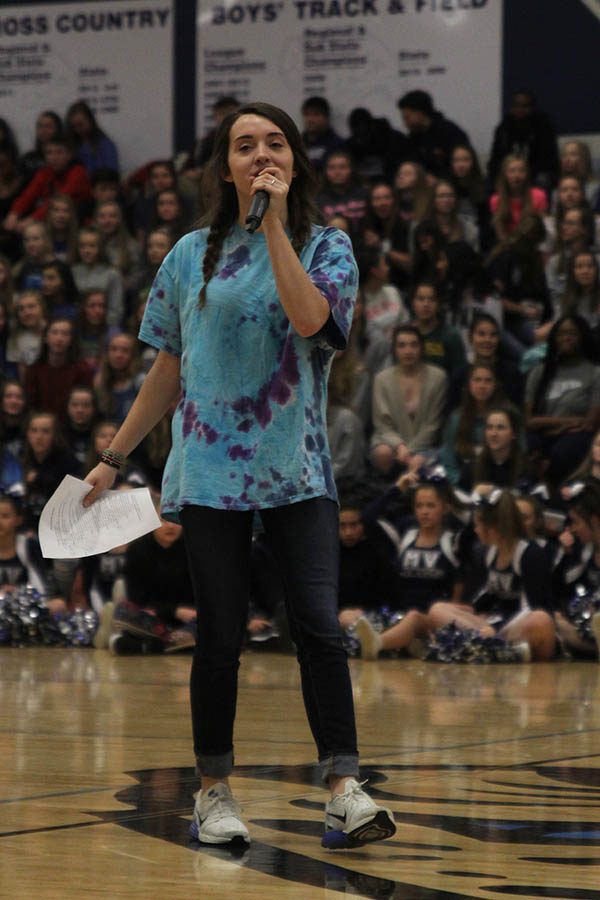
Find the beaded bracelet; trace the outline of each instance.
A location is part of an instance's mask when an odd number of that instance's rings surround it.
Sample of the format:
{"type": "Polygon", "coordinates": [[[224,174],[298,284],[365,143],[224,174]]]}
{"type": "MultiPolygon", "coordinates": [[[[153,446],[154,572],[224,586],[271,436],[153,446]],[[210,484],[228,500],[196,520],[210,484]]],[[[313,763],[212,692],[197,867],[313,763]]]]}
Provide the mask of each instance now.
{"type": "Polygon", "coordinates": [[[124,454],[123,454],[118,451],[108,448],[103,450],[100,457],[100,461],[113,468],[117,469],[117,470],[121,468],[124,462],[125,458],[124,454]]]}

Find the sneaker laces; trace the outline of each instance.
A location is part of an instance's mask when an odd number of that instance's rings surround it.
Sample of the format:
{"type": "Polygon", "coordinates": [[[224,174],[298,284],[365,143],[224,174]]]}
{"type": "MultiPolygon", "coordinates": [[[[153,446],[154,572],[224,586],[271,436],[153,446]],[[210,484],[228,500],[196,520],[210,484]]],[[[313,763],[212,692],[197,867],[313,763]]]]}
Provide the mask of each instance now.
{"type": "Polygon", "coordinates": [[[225,818],[230,817],[240,818],[241,814],[241,807],[233,797],[224,797],[216,793],[213,797],[208,796],[210,792],[210,788],[207,795],[209,801],[207,813],[215,822],[225,818]]]}
{"type": "Polygon", "coordinates": [[[374,805],[373,801],[365,791],[363,791],[363,785],[367,784],[367,781],[360,782],[355,780],[353,784],[345,790],[343,794],[339,795],[344,801],[352,807],[360,806],[366,804],[370,806],[374,805]]]}

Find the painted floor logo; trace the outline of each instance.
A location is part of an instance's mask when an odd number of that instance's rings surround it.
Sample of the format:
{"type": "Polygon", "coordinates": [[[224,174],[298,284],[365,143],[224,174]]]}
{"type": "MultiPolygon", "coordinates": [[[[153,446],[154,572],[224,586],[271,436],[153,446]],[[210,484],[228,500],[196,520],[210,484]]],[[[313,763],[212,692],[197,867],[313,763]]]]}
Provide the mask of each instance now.
{"type": "MultiPolygon", "coordinates": [[[[272,839],[253,840],[251,847],[232,852],[227,849],[202,846],[190,840],[188,830],[197,778],[192,768],[154,769],[126,773],[138,782],[118,792],[115,798],[134,809],[92,815],[136,832],[195,850],[194,868],[200,881],[222,876],[243,882],[243,870],[247,868],[298,884],[375,898],[439,900],[487,896],[546,897],[599,900],[590,868],[600,866],[600,821],[594,818],[600,798],[600,769],[570,766],[566,761],[504,767],[479,765],[392,765],[363,769],[372,797],[393,809],[398,826],[397,837],[386,842],[381,877],[360,871],[362,860],[367,870],[373,870],[372,850],[328,853],[319,847],[323,828],[323,803],[302,799],[290,801],[287,813],[276,819],[247,816],[250,831],[272,832],[272,839]],[[278,839],[290,834],[314,840],[314,856],[278,846],[278,839]],[[404,881],[408,870],[414,878],[414,861],[419,861],[418,884],[404,881]],[[590,888],[585,888],[580,866],[590,873],[590,888]],[[532,870],[544,876],[540,884],[532,883],[532,870]],[[314,812],[314,818],[306,818],[307,811],[314,812]],[[401,783],[390,788],[389,781],[401,783]],[[410,784],[411,794],[403,791],[410,784]]],[[[235,774],[249,779],[319,786],[317,769],[311,766],[250,766],[237,769],[235,774]]]]}

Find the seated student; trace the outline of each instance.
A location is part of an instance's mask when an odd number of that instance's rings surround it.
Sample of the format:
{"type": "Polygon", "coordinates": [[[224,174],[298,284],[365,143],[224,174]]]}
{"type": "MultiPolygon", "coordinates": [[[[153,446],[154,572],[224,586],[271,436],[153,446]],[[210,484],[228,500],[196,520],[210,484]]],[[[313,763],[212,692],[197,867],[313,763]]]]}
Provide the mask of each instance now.
{"type": "Polygon", "coordinates": [[[141,264],[140,273],[140,292],[147,293],[164,259],[173,246],[173,240],[168,230],[162,226],[149,231],[146,242],[144,258],[141,264]]]}
{"type": "Polygon", "coordinates": [[[557,570],[557,582],[560,599],[559,610],[556,614],[557,631],[564,645],[578,655],[599,657],[600,651],[600,612],[597,605],[582,616],[581,601],[577,593],[585,592],[597,593],[600,588],[600,485],[596,478],[571,485],[566,495],[569,521],[568,529],[561,537],[565,551],[557,570]]]}
{"type": "Polygon", "coordinates": [[[373,417],[374,433],[371,439],[371,461],[378,471],[387,475],[393,475],[399,466],[418,468],[426,457],[435,457],[437,449],[447,386],[447,377],[439,367],[424,362],[424,340],[418,329],[410,325],[400,325],[395,330],[392,344],[394,365],[378,373],[373,381],[373,417]]]}
{"type": "Polygon", "coordinates": [[[400,584],[400,599],[408,611],[400,621],[381,633],[377,632],[366,616],[357,620],[355,627],[357,636],[360,642],[362,659],[375,660],[381,651],[406,649],[413,640],[423,638],[429,633],[430,627],[426,614],[432,603],[444,600],[454,603],[460,602],[463,587],[460,575],[460,563],[457,551],[457,535],[447,527],[446,521],[450,508],[447,482],[423,480],[414,486],[413,505],[416,527],[408,527],[398,536],[397,567],[400,584]]]}
{"type": "Polygon", "coordinates": [[[31,365],[38,360],[42,350],[46,323],[46,312],[41,292],[32,290],[22,292],[16,298],[13,312],[14,316],[6,348],[6,360],[17,368],[19,380],[24,381],[26,366],[31,365]]]}
{"type": "Polygon", "coordinates": [[[440,301],[436,287],[432,282],[420,281],[414,285],[410,302],[414,324],[419,331],[424,341],[424,360],[428,363],[439,366],[449,375],[466,365],[466,357],[464,343],[458,330],[445,325],[440,307],[440,301]]]}
{"type": "Polygon", "coordinates": [[[115,144],[100,127],[94,114],[86,102],[81,100],[72,104],[67,111],[65,118],[66,135],[74,148],[76,158],[85,168],[90,177],[99,169],[119,170],[118,152],[115,144]]]}
{"type": "Polygon", "coordinates": [[[360,478],[364,475],[366,458],[365,433],[369,423],[359,417],[359,404],[370,388],[370,380],[368,374],[351,349],[337,352],[332,364],[328,385],[327,422],[327,432],[331,455],[334,480],[346,477],[360,478]]]}
{"type": "Polygon", "coordinates": [[[94,377],[94,386],[96,390],[100,412],[118,423],[123,422],[139,391],[144,377],[140,370],[139,347],[137,340],[131,335],[121,332],[111,337],[98,371],[94,377]]]}
{"type": "Polygon", "coordinates": [[[108,309],[107,300],[103,291],[92,290],[85,293],[82,299],[77,320],[77,330],[79,345],[80,359],[84,361],[93,375],[97,373],[104,353],[109,341],[113,335],[120,331],[116,326],[110,326],[107,321],[108,309]]]}
{"type": "Polygon", "coordinates": [[[42,282],[41,291],[47,313],[48,320],[59,318],[67,318],[73,321],[77,317],[79,305],[79,296],[70,266],[66,263],[59,260],[54,260],[43,264],[42,269],[42,282]]]}
{"type": "Polygon", "coordinates": [[[168,233],[174,243],[190,229],[190,217],[186,208],[184,197],[175,188],[158,191],[154,199],[154,204],[149,224],[149,231],[159,228],[164,228],[168,233]]]}
{"type": "Polygon", "coordinates": [[[77,211],[71,197],[59,194],[50,198],[48,209],[44,222],[51,244],[54,258],[70,265],[74,262],[76,252],[78,229],[78,222],[77,211]]]}
{"type": "Polygon", "coordinates": [[[503,241],[516,229],[522,219],[534,215],[543,216],[548,208],[547,198],[545,192],[539,188],[530,186],[529,169],[526,160],[518,155],[510,154],[503,160],[497,182],[496,191],[490,198],[489,203],[492,216],[492,223],[498,240],[503,241]]]}
{"type": "Polygon", "coordinates": [[[23,173],[28,184],[38,170],[45,165],[45,147],[47,143],[55,138],[61,138],[63,134],[63,124],[61,118],[55,111],[46,110],[37,115],[35,126],[35,143],[33,148],[21,156],[19,160],[19,168],[23,173]]]}
{"type": "Polygon", "coordinates": [[[374,117],[369,110],[363,107],[355,107],[349,114],[347,119],[349,135],[345,142],[345,147],[350,153],[361,178],[371,181],[382,177],[390,178],[401,160],[407,156],[406,147],[406,137],[400,132],[393,129],[385,117],[374,117]]]}
{"type": "Polygon", "coordinates": [[[169,160],[155,160],[147,168],[147,180],[144,186],[144,192],[138,197],[133,206],[132,214],[134,226],[134,234],[141,243],[150,226],[151,218],[155,208],[155,198],[160,191],[177,188],[177,178],[173,162],[169,160]]]}
{"type": "Polygon", "coordinates": [[[310,163],[315,172],[320,174],[324,171],[326,159],[335,151],[343,149],[344,141],[333,129],[330,122],[330,105],[324,97],[312,96],[304,100],[301,109],[304,127],[302,138],[310,163]]]}
{"type": "Polygon", "coordinates": [[[336,150],[327,157],[322,189],[317,196],[317,204],[324,220],[327,225],[333,215],[340,214],[346,217],[350,225],[351,233],[353,237],[359,234],[366,211],[367,191],[358,181],[353,170],[352,161],[349,153],[344,150],[336,150]]]}
{"type": "Polygon", "coordinates": [[[562,146],[560,152],[560,176],[573,176],[579,179],[583,184],[587,202],[594,208],[597,200],[600,185],[593,171],[592,157],[589,145],[585,142],[577,140],[568,140],[562,146]]]}
{"type": "Polygon", "coordinates": [[[346,629],[351,628],[365,612],[378,610],[384,607],[396,611],[403,608],[406,599],[401,594],[399,581],[393,558],[393,546],[386,534],[376,522],[366,524],[362,517],[363,501],[357,493],[346,493],[342,490],[340,501],[339,528],[340,546],[338,599],[340,625],[346,629]]]}
{"type": "Polygon", "coordinates": [[[566,313],[575,313],[584,318],[590,327],[595,330],[600,324],[600,270],[598,259],[594,253],[589,250],[582,250],[574,254],[569,264],[565,289],[561,299],[562,310],[566,313]]]}
{"type": "Polygon", "coordinates": [[[457,484],[465,468],[470,467],[481,450],[483,444],[486,414],[491,410],[498,407],[505,399],[492,367],[482,363],[475,363],[470,369],[466,380],[460,405],[450,415],[445,426],[440,454],[440,462],[445,468],[450,484],[457,484]]]}
{"type": "Polygon", "coordinates": [[[445,602],[435,603],[428,613],[430,627],[435,629],[453,623],[459,628],[476,630],[483,636],[498,636],[519,647],[523,661],[548,661],[553,658],[556,646],[552,587],[547,557],[543,549],[534,542],[526,539],[523,522],[514,497],[508,490],[495,489],[475,507],[475,530],[482,545],[479,564],[481,586],[474,597],[471,608],[445,602]]]}
{"type": "Polygon", "coordinates": [[[489,249],[490,237],[490,216],[487,201],[487,193],[485,183],[477,156],[473,148],[468,145],[458,145],[452,150],[449,178],[457,194],[458,204],[458,212],[472,221],[477,225],[481,245],[485,250],[489,249]]]}
{"type": "MultiPolygon", "coordinates": [[[[469,326],[467,354],[473,365],[478,363],[491,366],[499,384],[507,398],[515,407],[520,408],[523,396],[523,378],[517,366],[504,352],[500,337],[500,328],[496,319],[489,314],[477,312],[473,317],[469,326]]],[[[447,410],[453,410],[458,405],[470,367],[466,365],[451,372],[448,391],[447,410]]]]}
{"type": "Polygon", "coordinates": [[[91,373],[86,364],[80,360],[73,322],[69,319],[59,318],[48,323],[45,335],[44,346],[39,360],[28,367],[25,374],[25,386],[30,405],[34,409],[52,412],[65,421],[68,396],[72,387],[76,385],[90,386],[92,381],[91,373]]]}
{"type": "Polygon", "coordinates": [[[27,290],[40,290],[42,285],[42,268],[45,263],[53,260],[52,249],[45,226],[40,222],[32,222],[25,225],[23,232],[23,242],[24,254],[13,270],[15,289],[20,292],[27,290]]]}
{"type": "Polygon", "coordinates": [[[585,196],[584,186],[580,179],[572,175],[567,175],[560,178],[557,188],[554,215],[546,215],[543,220],[546,231],[546,239],[542,246],[542,250],[546,255],[552,252],[553,245],[561,237],[562,223],[567,213],[573,210],[579,210],[583,211],[587,239],[586,244],[597,249],[596,245],[598,225],[598,217],[594,215],[593,211],[585,196]]]}
{"type": "Polygon", "coordinates": [[[369,190],[368,202],[359,240],[360,245],[370,249],[376,249],[385,256],[390,268],[390,280],[397,288],[401,289],[407,286],[412,263],[409,248],[409,229],[407,223],[400,215],[392,187],[387,182],[376,182],[369,190]]]}
{"type": "Polygon", "coordinates": [[[567,477],[570,482],[574,482],[583,480],[587,482],[593,482],[597,480],[600,484],[600,429],[593,436],[589,451],[582,463],[567,477]]]}
{"type": "Polygon", "coordinates": [[[537,109],[534,96],[531,91],[519,89],[513,93],[508,111],[495,130],[488,166],[490,185],[495,183],[502,164],[508,156],[517,154],[528,161],[534,183],[545,190],[551,189],[555,183],[559,168],[558,151],[555,129],[546,114],[537,109]]]}
{"type": "Polygon", "coordinates": [[[94,393],[92,387],[76,385],[69,391],[66,413],[66,419],[63,429],[63,434],[68,448],[82,465],[85,463],[91,442],[93,428],[97,413],[94,393]]]}
{"type": "Polygon", "coordinates": [[[473,490],[483,496],[487,495],[493,488],[511,488],[528,475],[528,462],[525,458],[521,448],[522,438],[522,429],[519,417],[514,409],[502,406],[489,409],[485,417],[481,452],[474,457],[471,461],[464,465],[457,486],[466,491],[473,490]]]}
{"type": "Polygon", "coordinates": [[[13,203],[9,214],[4,221],[4,227],[10,231],[22,231],[30,219],[41,221],[45,218],[51,196],[55,194],[65,194],[71,197],[77,209],[91,198],[91,185],[85,169],[81,164],[76,162],[68,142],[60,137],[47,142],[44,149],[45,165],[36,172],[32,179],[13,203]]]}
{"type": "Polygon", "coordinates": [[[563,298],[566,289],[569,268],[575,256],[591,247],[593,243],[594,223],[590,212],[579,207],[568,210],[564,213],[553,248],[552,255],[546,260],[546,277],[554,313],[557,317],[564,309],[563,298]]]}
{"type": "Polygon", "coordinates": [[[543,224],[538,216],[522,217],[519,224],[506,239],[497,244],[486,262],[487,273],[500,296],[504,314],[504,326],[507,333],[502,337],[518,359],[527,347],[546,338],[551,325],[552,309],[545,274],[543,260],[539,249],[543,234],[543,224]]]}
{"type": "Polygon", "coordinates": [[[94,215],[94,222],[101,237],[103,252],[109,264],[120,273],[125,292],[132,292],[142,287],[143,279],[142,252],[138,242],[130,235],[125,223],[123,211],[119,203],[115,200],[105,200],[97,203],[94,215]]]}
{"type": "Polygon", "coordinates": [[[105,294],[107,301],[107,320],[109,325],[121,327],[123,323],[124,313],[124,289],[123,280],[120,272],[109,264],[103,250],[101,236],[95,227],[81,228],[79,233],[77,255],[77,262],[72,266],[73,277],[81,295],[93,291],[100,291],[105,294]]]}
{"type": "Polygon", "coordinates": [[[390,266],[385,255],[376,247],[364,249],[358,256],[359,280],[364,305],[363,312],[366,323],[367,332],[377,332],[389,342],[395,326],[408,319],[408,315],[402,301],[402,297],[397,287],[390,282],[390,266]]]}
{"type": "Polygon", "coordinates": [[[394,190],[399,216],[406,223],[419,223],[425,216],[430,203],[431,190],[425,169],[416,162],[407,161],[400,164],[394,176],[394,190]]]}
{"type": "Polygon", "coordinates": [[[25,501],[27,513],[26,522],[28,528],[36,532],[42,510],[66,474],[81,477],[81,466],[71,452],[67,450],[57,416],[49,411],[29,414],[25,435],[25,442],[22,459],[26,490],[25,501]]]}
{"type": "Polygon", "coordinates": [[[449,244],[459,241],[466,241],[475,251],[479,250],[480,241],[478,228],[476,222],[471,218],[460,213],[458,201],[458,196],[453,184],[447,180],[441,179],[436,182],[432,190],[430,205],[426,218],[435,222],[449,244]]]}
{"type": "Polygon", "coordinates": [[[23,516],[20,500],[3,493],[0,497],[0,593],[10,593],[21,586],[30,585],[46,598],[46,605],[52,613],[60,613],[66,610],[65,602],[59,595],[52,571],[45,565],[37,538],[34,534],[25,534],[22,530],[23,516]]]}
{"type": "Polygon", "coordinates": [[[600,424],[600,368],[597,364],[597,355],[590,329],[584,319],[574,313],[559,318],[549,333],[546,359],[530,372],[526,388],[526,422],[528,431],[530,452],[541,461],[545,480],[554,486],[564,480],[570,471],[582,461],[589,449],[593,434],[600,424]]]}
{"type": "Polygon", "coordinates": [[[124,570],[126,601],[115,608],[113,623],[114,631],[109,640],[109,650],[114,654],[162,652],[194,647],[195,641],[195,627],[196,613],[181,525],[163,520],[158,528],[128,545],[124,570]]]}
{"type": "Polygon", "coordinates": [[[474,284],[480,272],[481,261],[478,255],[469,244],[461,240],[449,243],[435,222],[425,219],[416,225],[413,231],[414,243],[412,277],[413,285],[423,281],[428,281],[435,285],[439,299],[451,321],[463,323],[466,314],[465,302],[472,300],[474,284]]]}
{"type": "Polygon", "coordinates": [[[23,385],[19,380],[8,379],[0,386],[0,445],[14,457],[20,460],[24,441],[24,429],[27,413],[27,399],[23,385]]]}
{"type": "Polygon", "coordinates": [[[457,125],[443,116],[434,106],[432,98],[425,90],[411,90],[403,95],[397,102],[406,128],[408,132],[406,155],[420,163],[428,172],[437,177],[447,176],[452,151],[456,146],[470,143],[467,134],[457,125]]]}

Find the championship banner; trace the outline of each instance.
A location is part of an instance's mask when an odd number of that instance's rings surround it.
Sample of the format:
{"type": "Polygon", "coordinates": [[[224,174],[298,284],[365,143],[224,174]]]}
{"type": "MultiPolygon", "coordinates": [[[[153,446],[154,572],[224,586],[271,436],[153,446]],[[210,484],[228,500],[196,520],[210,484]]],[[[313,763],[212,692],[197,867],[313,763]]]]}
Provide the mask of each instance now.
{"type": "Polygon", "coordinates": [[[436,108],[465,129],[479,153],[488,153],[494,127],[501,116],[502,0],[281,0],[277,2],[230,2],[199,0],[197,36],[199,87],[197,97],[197,133],[202,136],[211,126],[211,105],[221,95],[233,95],[241,101],[264,100],[285,108],[299,124],[302,100],[311,95],[325,96],[332,105],[334,128],[347,136],[347,115],[354,107],[365,106],[376,116],[387,116],[392,126],[404,130],[396,102],[406,91],[418,88],[431,92],[436,108]]]}
{"type": "Polygon", "coordinates": [[[172,156],[173,80],[173,0],[104,0],[104,2],[0,6],[0,113],[14,129],[22,152],[33,148],[36,116],[43,110],[55,110],[62,118],[70,104],[80,99],[86,101],[97,115],[100,126],[117,145],[123,175],[152,158],[172,156]]]}

